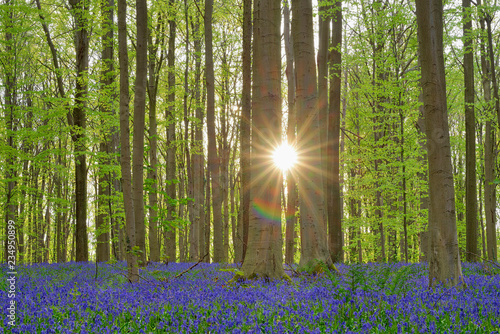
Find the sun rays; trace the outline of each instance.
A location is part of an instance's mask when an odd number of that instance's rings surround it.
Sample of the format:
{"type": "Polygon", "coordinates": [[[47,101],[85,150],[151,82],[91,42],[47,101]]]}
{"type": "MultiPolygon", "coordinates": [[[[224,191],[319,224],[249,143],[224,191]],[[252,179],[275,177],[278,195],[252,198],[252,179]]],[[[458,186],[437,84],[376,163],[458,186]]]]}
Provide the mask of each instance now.
{"type": "Polygon", "coordinates": [[[294,147],[284,142],[275,149],[273,153],[273,161],[276,167],[277,167],[283,172],[287,171],[294,166],[297,162],[297,153],[294,147]]]}

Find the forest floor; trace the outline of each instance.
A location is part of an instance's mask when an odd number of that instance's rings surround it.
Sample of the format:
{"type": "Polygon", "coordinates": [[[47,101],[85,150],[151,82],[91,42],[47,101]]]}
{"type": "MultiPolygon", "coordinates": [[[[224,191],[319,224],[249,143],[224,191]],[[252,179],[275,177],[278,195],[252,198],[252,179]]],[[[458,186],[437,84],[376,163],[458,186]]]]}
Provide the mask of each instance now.
{"type": "Polygon", "coordinates": [[[245,281],[232,284],[228,282],[239,270],[235,265],[224,266],[202,263],[190,269],[193,264],[179,263],[164,264],[154,263],[140,270],[141,283],[131,284],[126,279],[126,263],[119,262],[114,264],[99,264],[98,272],[94,263],[36,264],[16,267],[15,283],[8,274],[8,266],[2,265],[0,276],[0,333],[414,333],[500,333],[500,268],[490,265],[463,263],[463,271],[467,287],[461,289],[440,287],[428,289],[427,264],[384,264],[338,265],[341,275],[328,272],[312,276],[290,274],[293,283],[282,281],[267,282],[263,280],[245,281]],[[10,300],[15,300],[14,310],[10,300]]]}

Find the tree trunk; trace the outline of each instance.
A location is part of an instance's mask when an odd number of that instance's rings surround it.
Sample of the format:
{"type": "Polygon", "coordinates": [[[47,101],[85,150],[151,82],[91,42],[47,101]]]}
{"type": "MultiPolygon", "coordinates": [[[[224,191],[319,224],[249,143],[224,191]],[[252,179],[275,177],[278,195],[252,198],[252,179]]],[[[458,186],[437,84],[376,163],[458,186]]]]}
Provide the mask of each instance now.
{"type": "Polygon", "coordinates": [[[214,86],[215,82],[214,75],[214,67],[212,39],[212,24],[213,0],[207,0],[205,3],[205,44],[206,48],[205,57],[206,75],[207,97],[207,124],[208,146],[208,165],[210,170],[213,206],[213,224],[214,228],[213,243],[214,247],[213,256],[213,262],[222,262],[224,259],[223,244],[223,233],[222,214],[221,210],[222,206],[222,201],[220,185],[220,161],[217,152],[215,117],[215,95],[214,86]]]}
{"type": "MultiPolygon", "coordinates": [[[[327,200],[327,189],[331,175],[328,174],[328,169],[330,162],[327,157],[328,143],[329,110],[328,83],[328,65],[330,38],[330,13],[328,13],[326,6],[320,4],[318,11],[318,52],[317,56],[318,90],[318,104],[320,132],[322,165],[323,191],[325,195],[325,200],[327,200]]],[[[327,211],[324,230],[327,231],[330,218],[327,211]]]]}
{"type": "MultiPolygon", "coordinates": [[[[156,60],[157,53],[159,46],[158,39],[154,44],[151,35],[151,29],[148,29],[148,36],[149,64],[148,92],[149,104],[149,161],[148,177],[150,184],[148,195],[149,205],[149,232],[148,236],[151,262],[160,262],[160,252],[158,232],[158,142],[158,138],[156,114],[156,104],[159,76],[159,72],[161,63],[156,60]]],[[[161,18],[158,17],[157,30],[161,30],[158,26],[163,26],[161,18]]]]}
{"type": "Polygon", "coordinates": [[[145,107],[147,80],[147,29],[148,23],[147,4],[146,0],[136,0],[136,29],[137,27],[136,54],[135,93],[134,102],[134,120],[133,125],[134,129],[133,140],[133,178],[134,208],[136,231],[136,244],[138,253],[138,263],[141,267],[146,265],[145,231],[144,214],[144,196],[143,192],[144,184],[144,144],[145,122],[145,107]]]}
{"type": "Polygon", "coordinates": [[[427,140],[427,146],[429,170],[429,195],[430,199],[429,216],[430,247],[429,270],[429,285],[432,286],[439,282],[449,286],[454,286],[463,283],[463,278],[459,253],[457,235],[454,186],[453,179],[447,109],[445,73],[443,51],[443,6],[441,0],[416,1],[419,47],[419,55],[422,73],[421,84],[423,90],[424,112],[427,140]]]}
{"type": "Polygon", "coordinates": [[[465,94],[464,92],[465,116],[466,158],[466,178],[465,182],[466,198],[466,259],[470,262],[475,262],[479,259],[477,242],[478,238],[477,205],[476,170],[476,148],[475,127],[474,94],[474,74],[473,51],[473,45],[472,40],[473,36],[471,11],[470,4],[471,0],[462,0],[463,9],[463,28],[464,58],[464,76],[465,94]]]}
{"type": "MultiPolygon", "coordinates": [[[[110,96],[113,96],[114,71],[113,56],[113,31],[112,27],[113,21],[113,14],[114,0],[103,0],[101,3],[101,11],[104,18],[102,24],[102,29],[104,33],[102,37],[102,55],[103,69],[101,73],[101,92],[103,99],[100,104],[100,112],[103,119],[102,123],[107,133],[108,126],[103,115],[107,114],[114,115],[112,105],[110,96]]],[[[106,213],[111,194],[111,174],[101,167],[99,172],[98,193],[98,212],[96,216],[96,233],[97,237],[96,254],[96,262],[110,261],[110,228],[111,212],[106,213]]],[[[112,134],[105,133],[100,144],[100,152],[104,156],[100,164],[105,165],[110,165],[114,162],[110,157],[112,145],[112,134]]]]}
{"type": "MultiPolygon", "coordinates": [[[[176,175],[176,151],[175,136],[176,128],[174,110],[175,112],[175,41],[177,28],[174,14],[172,11],[169,21],[169,27],[170,33],[168,43],[168,53],[167,57],[168,75],[168,106],[166,110],[167,130],[167,160],[166,169],[167,191],[167,220],[170,222],[174,221],[176,206],[173,202],[176,200],[176,187],[175,183],[176,175]]],[[[176,229],[172,223],[170,225],[169,229],[165,231],[165,255],[168,261],[176,262],[176,229]]],[[[174,0],[169,0],[169,10],[174,11],[174,0]]]]}
{"type": "Polygon", "coordinates": [[[251,57],[252,23],[252,0],[243,0],[243,40],[242,63],[243,81],[242,86],[242,111],[240,123],[240,142],[241,147],[240,151],[241,171],[241,223],[243,228],[242,245],[242,258],[237,261],[244,260],[246,253],[248,238],[250,194],[250,143],[251,111],[251,57]]]}
{"type": "Polygon", "coordinates": [[[119,54],[120,78],[120,151],[122,180],[123,196],[126,225],[126,256],[128,271],[128,281],[135,282],[139,281],[139,275],[137,258],[133,251],[136,245],[134,204],[133,198],[132,185],[130,142],[129,111],[129,81],[127,39],[126,14],[127,5],[125,0],[118,0],[118,32],[119,54]]]}
{"type": "Polygon", "coordinates": [[[204,165],[203,132],[204,116],[201,101],[201,89],[200,85],[201,69],[201,40],[199,32],[199,24],[198,20],[193,24],[195,69],[195,83],[194,94],[196,106],[196,118],[199,124],[193,123],[195,134],[195,140],[191,151],[193,156],[191,160],[193,164],[193,187],[195,203],[194,204],[195,211],[194,216],[194,228],[193,232],[196,244],[197,252],[192,254],[192,261],[203,258],[205,254],[205,237],[204,186],[204,165]]]}
{"type": "Polygon", "coordinates": [[[229,246],[229,203],[228,199],[229,177],[228,172],[230,148],[228,142],[228,121],[227,117],[229,108],[229,72],[227,58],[227,50],[226,46],[227,42],[227,38],[224,34],[223,38],[222,57],[221,64],[223,70],[222,89],[220,122],[221,128],[220,134],[221,138],[219,142],[219,152],[220,170],[221,190],[223,213],[223,262],[228,262],[229,246]]]}
{"type": "Polygon", "coordinates": [[[270,151],[281,142],[281,66],[280,23],[281,19],[280,0],[255,0],[253,18],[254,16],[253,73],[252,117],[251,160],[250,164],[252,179],[250,187],[250,209],[248,243],[242,270],[247,278],[262,277],[268,279],[278,279],[284,276],[282,249],[281,226],[281,193],[282,177],[270,158],[270,151]]]}
{"type": "Polygon", "coordinates": [[[89,65],[89,34],[88,32],[89,2],[85,0],[69,0],[75,18],[76,26],[75,30],[76,72],[75,103],[73,109],[73,115],[74,125],[76,129],[73,136],[75,148],[75,187],[76,219],[76,261],[88,261],[87,213],[87,177],[85,132],[86,124],[86,101],[88,90],[87,77],[87,73],[89,65]]]}
{"type": "Polygon", "coordinates": [[[340,180],[340,125],[341,103],[341,69],[342,27],[342,0],[337,0],[333,6],[332,49],[330,53],[332,82],[330,88],[330,102],[328,122],[328,126],[327,155],[328,159],[327,195],[327,206],[328,224],[329,248],[332,261],[337,262],[343,261],[342,228],[342,206],[340,180]]]}
{"type": "MultiPolygon", "coordinates": [[[[286,73],[288,85],[287,97],[288,103],[287,141],[289,145],[296,146],[296,123],[295,94],[296,80],[295,75],[293,45],[293,40],[290,31],[290,6],[287,0],[284,6],[284,33],[286,60],[286,73]]],[[[290,264],[294,264],[295,250],[295,228],[297,221],[297,189],[296,180],[292,171],[288,170],[286,175],[287,189],[286,227],[285,242],[285,263],[290,264]]]]}
{"type": "MultiPolygon", "coordinates": [[[[497,261],[496,226],[496,191],[494,182],[495,174],[495,163],[496,159],[495,148],[495,134],[494,127],[491,120],[493,117],[493,111],[491,97],[491,57],[488,57],[488,53],[482,37],[481,40],[481,56],[482,84],[485,103],[488,106],[486,110],[488,116],[485,126],[484,168],[484,189],[486,230],[487,252],[488,261],[497,261]]],[[[480,20],[481,29],[484,33],[489,34],[486,30],[486,19],[483,15],[480,20]]],[[[479,7],[482,2],[478,2],[479,7]]]]}
{"type": "Polygon", "coordinates": [[[312,5],[311,0],[293,0],[292,5],[293,13],[292,28],[294,53],[296,58],[296,71],[297,75],[296,100],[298,132],[297,139],[297,150],[299,157],[298,179],[299,183],[300,215],[302,252],[299,267],[311,269],[317,268],[318,263],[314,263],[319,261],[329,266],[332,262],[328,249],[324,222],[326,218],[324,207],[323,185],[322,174],[317,172],[321,170],[321,150],[317,145],[320,141],[317,102],[316,72],[314,64],[314,43],[312,17],[312,5]]]}
{"type": "MultiPolygon", "coordinates": [[[[16,218],[17,205],[14,203],[15,171],[15,158],[14,153],[16,150],[16,146],[14,143],[14,133],[15,129],[14,125],[15,111],[17,102],[16,85],[16,66],[15,51],[12,46],[17,44],[13,42],[12,25],[13,13],[11,0],[7,0],[6,5],[9,9],[6,17],[7,21],[5,29],[5,52],[8,60],[4,62],[5,80],[5,113],[7,137],[7,144],[11,149],[6,153],[7,157],[5,161],[6,200],[5,217],[5,236],[9,235],[8,228],[11,223],[16,227],[16,234],[22,233],[17,224],[19,223],[16,218]]],[[[4,261],[7,262],[12,259],[16,260],[17,251],[9,252],[9,238],[5,237],[4,249],[5,253],[4,261]]]]}

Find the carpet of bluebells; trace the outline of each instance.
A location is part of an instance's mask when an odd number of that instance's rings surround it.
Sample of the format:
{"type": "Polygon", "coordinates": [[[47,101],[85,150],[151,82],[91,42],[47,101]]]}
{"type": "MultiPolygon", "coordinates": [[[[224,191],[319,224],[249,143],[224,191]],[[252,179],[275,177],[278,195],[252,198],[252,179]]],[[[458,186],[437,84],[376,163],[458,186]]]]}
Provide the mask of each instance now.
{"type": "Polygon", "coordinates": [[[141,270],[141,283],[131,285],[125,277],[126,263],[100,264],[97,273],[95,264],[67,263],[63,264],[37,264],[17,267],[16,326],[9,326],[6,310],[8,306],[6,274],[7,269],[4,265],[0,274],[0,333],[500,333],[500,269],[494,266],[463,263],[463,271],[467,287],[462,289],[440,287],[428,289],[427,264],[384,264],[338,265],[341,275],[327,272],[312,276],[290,274],[293,282],[254,280],[232,284],[228,282],[237,271],[236,267],[202,263],[187,271],[192,264],[152,264],[141,270]]]}

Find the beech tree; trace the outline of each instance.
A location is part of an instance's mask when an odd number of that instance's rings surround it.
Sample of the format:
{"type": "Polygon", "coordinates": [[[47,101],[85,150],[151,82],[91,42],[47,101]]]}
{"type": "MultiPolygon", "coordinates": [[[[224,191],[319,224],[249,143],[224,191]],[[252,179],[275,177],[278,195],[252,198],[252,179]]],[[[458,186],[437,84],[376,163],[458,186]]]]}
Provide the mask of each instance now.
{"type": "Polygon", "coordinates": [[[446,84],[443,51],[443,6],[441,0],[416,1],[416,9],[419,43],[419,54],[422,75],[421,82],[423,93],[424,113],[426,129],[427,143],[429,190],[430,203],[429,210],[430,251],[429,262],[429,285],[433,286],[439,282],[451,287],[463,283],[463,277],[459,253],[457,235],[454,186],[451,159],[446,92],[446,84]]]}
{"type": "MultiPolygon", "coordinates": [[[[495,99],[495,105],[493,105],[492,94],[492,89],[497,88],[492,83],[493,79],[492,72],[492,62],[494,66],[494,58],[492,54],[492,47],[490,48],[491,25],[486,24],[489,18],[487,13],[483,11],[480,17],[481,38],[480,40],[482,79],[482,84],[484,99],[486,106],[485,110],[486,120],[485,124],[484,171],[484,206],[486,226],[487,252],[487,258],[491,261],[497,261],[496,220],[496,191],[494,182],[495,176],[495,164],[496,156],[494,147],[495,139],[495,128],[493,123],[495,108],[499,104],[498,99],[495,99]]],[[[478,6],[482,6],[481,1],[478,1],[478,6]]]]}
{"type": "Polygon", "coordinates": [[[213,243],[214,247],[213,262],[219,262],[223,261],[223,243],[222,206],[222,201],[220,185],[220,160],[217,151],[217,147],[215,131],[215,87],[213,51],[212,30],[213,0],[206,0],[205,5],[205,56],[207,96],[207,125],[208,147],[208,167],[210,171],[213,208],[213,243]]]}
{"type": "Polygon", "coordinates": [[[252,134],[250,160],[251,172],[250,195],[250,209],[248,243],[242,269],[245,276],[251,278],[257,276],[273,279],[284,277],[282,249],[281,224],[281,178],[280,171],[272,164],[271,151],[280,144],[281,137],[281,37],[280,32],[281,12],[279,0],[255,0],[254,4],[253,19],[253,63],[252,67],[253,77],[252,102],[252,134]]]}
{"type": "Polygon", "coordinates": [[[241,203],[240,207],[241,213],[241,221],[243,233],[242,238],[242,262],[246,254],[248,239],[250,200],[250,145],[251,113],[251,52],[252,30],[252,0],[243,0],[243,40],[242,63],[243,78],[242,97],[242,107],[240,125],[240,137],[241,185],[241,203]]]}
{"type": "Polygon", "coordinates": [[[299,156],[297,169],[299,190],[301,241],[302,252],[299,267],[316,270],[319,261],[330,267],[332,263],[327,244],[323,190],[323,184],[321,162],[321,150],[319,132],[319,124],[316,71],[314,59],[314,45],[311,0],[293,0],[292,5],[292,26],[293,44],[296,66],[296,99],[297,121],[297,151],[299,156]]]}
{"type": "Polygon", "coordinates": [[[136,246],[138,247],[139,257],[138,261],[141,266],[145,266],[146,262],[145,226],[144,219],[144,198],[143,194],[144,182],[144,143],[145,121],[145,109],[147,74],[147,29],[148,23],[147,4],[146,0],[136,0],[136,26],[137,30],[136,53],[136,61],[134,109],[134,124],[133,155],[133,187],[134,213],[136,229],[136,246]]]}
{"type": "Polygon", "coordinates": [[[127,278],[132,282],[137,282],[139,279],[139,275],[137,257],[135,253],[136,239],[136,230],[132,184],[131,161],[130,142],[129,109],[129,72],[128,68],[129,62],[127,46],[127,28],[126,19],[127,7],[126,0],[118,0],[118,35],[119,55],[120,77],[120,158],[122,178],[123,197],[126,226],[126,237],[125,248],[128,273],[127,278]]]}
{"type": "Polygon", "coordinates": [[[477,206],[476,153],[476,142],[474,98],[474,71],[472,35],[472,20],[470,0],[463,0],[463,21],[464,62],[465,106],[466,147],[466,178],[465,182],[466,192],[466,224],[467,228],[466,239],[466,257],[468,261],[474,262],[478,260],[478,256],[477,239],[478,241],[477,206]]]}
{"type": "Polygon", "coordinates": [[[328,161],[327,176],[326,180],[327,184],[327,207],[329,246],[331,257],[334,262],[341,262],[343,258],[342,213],[342,207],[340,179],[340,139],[341,89],[342,73],[341,69],[342,61],[342,0],[336,0],[332,8],[332,20],[333,24],[332,33],[332,47],[330,52],[331,70],[330,100],[329,104],[328,121],[326,160],[328,161]]]}
{"type": "MultiPolygon", "coordinates": [[[[296,146],[296,123],[295,92],[296,81],[293,49],[293,39],[290,30],[290,4],[287,0],[284,5],[284,42],[286,58],[286,73],[288,85],[287,94],[288,109],[287,136],[288,145],[296,146]]],[[[294,259],[296,246],[295,239],[296,234],[295,229],[297,221],[297,186],[295,177],[293,171],[289,169],[286,176],[287,181],[286,220],[285,243],[285,263],[290,264],[294,263],[294,259]]]]}
{"type": "MultiPolygon", "coordinates": [[[[110,153],[112,153],[113,143],[114,128],[111,128],[111,133],[104,135],[100,144],[100,152],[102,153],[99,176],[98,205],[98,214],[96,218],[96,232],[97,236],[96,253],[96,261],[109,261],[110,257],[110,234],[112,215],[111,209],[106,215],[107,209],[111,207],[110,199],[111,195],[112,183],[111,177],[112,173],[105,170],[104,166],[112,165],[113,161],[110,157],[110,153]]],[[[116,96],[113,91],[114,75],[114,68],[113,55],[114,51],[113,42],[113,28],[112,26],[114,14],[113,8],[115,4],[113,0],[101,1],[101,10],[103,17],[102,28],[105,33],[102,37],[102,63],[103,68],[101,72],[101,92],[103,101],[100,106],[100,111],[103,116],[103,123],[107,124],[105,114],[114,115],[113,105],[114,105],[112,97],[116,96]]]]}

